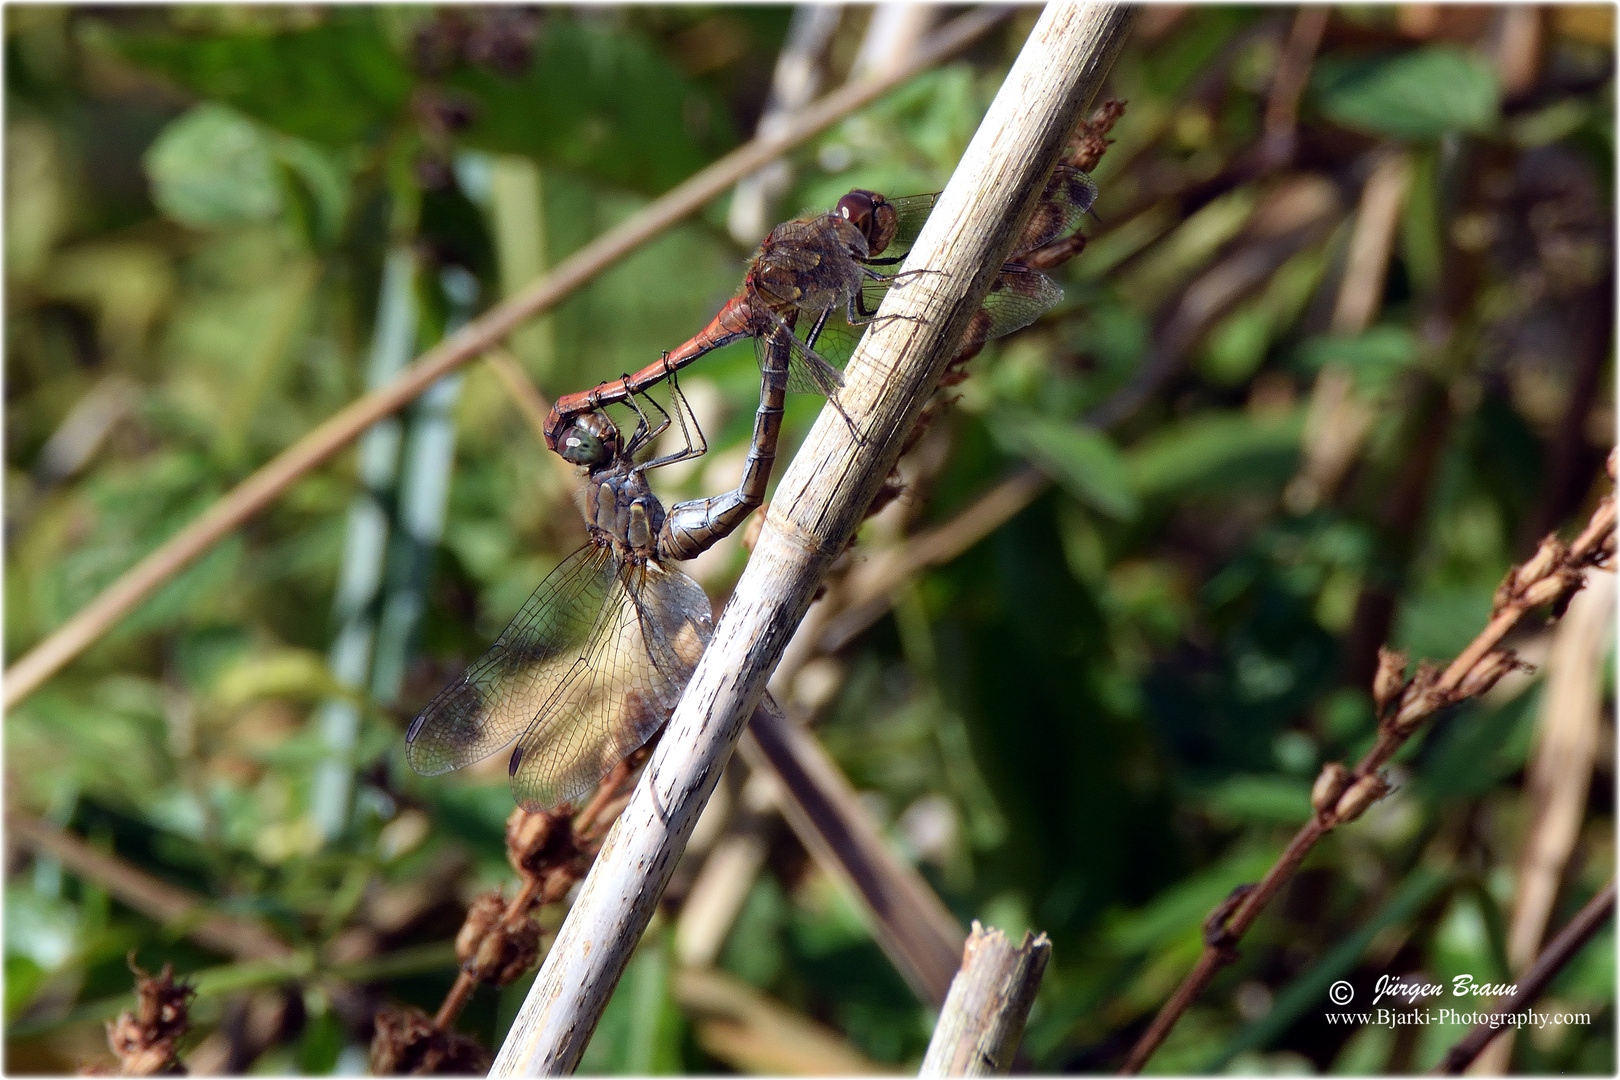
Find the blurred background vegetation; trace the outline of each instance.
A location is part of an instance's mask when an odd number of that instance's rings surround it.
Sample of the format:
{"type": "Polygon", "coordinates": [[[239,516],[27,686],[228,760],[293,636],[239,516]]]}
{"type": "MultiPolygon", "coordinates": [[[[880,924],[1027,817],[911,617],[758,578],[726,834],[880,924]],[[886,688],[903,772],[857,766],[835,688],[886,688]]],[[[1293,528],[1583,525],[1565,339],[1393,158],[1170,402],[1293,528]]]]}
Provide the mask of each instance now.
{"type": "MultiPolygon", "coordinates": [[[[858,560],[947,522],[1026,462],[1056,481],[986,538],[904,585],[875,623],[799,669],[788,693],[896,845],[962,919],[1049,933],[1055,948],[1024,1048],[1040,1071],[1108,1070],[1198,955],[1202,917],[1238,883],[1255,880],[1310,811],[1309,786],[1323,762],[1356,757],[1374,736],[1369,681],[1379,643],[1446,659],[1483,626],[1500,576],[1548,531],[1585,521],[1613,435],[1614,10],[1606,5],[1503,8],[1335,6],[1301,67],[1286,58],[1301,21],[1294,8],[1156,7],[1145,10],[1105,92],[1129,104],[1102,165],[1090,248],[1059,271],[1068,298],[1032,329],[986,349],[904,466],[909,495],[866,526],[858,560]],[[1279,70],[1300,77],[1296,110],[1275,91],[1279,70]]],[[[10,663],[236,482],[452,329],[754,133],[794,8],[12,7],[6,7],[6,655],[10,663]]],[[[259,918],[308,962],[301,977],[209,950],[22,843],[8,847],[5,904],[7,1069],[53,1073],[108,1059],[101,1022],[131,1002],[126,956],[193,975],[200,990],[184,1055],[198,1071],[362,1072],[372,1010],[389,1001],[435,1008],[455,974],[450,942],[475,892],[503,882],[504,769],[422,780],[403,764],[402,729],[584,535],[569,489],[495,370],[476,362],[292,491],[184,573],[5,719],[7,811],[48,822],[227,913],[259,918]]],[[[1396,794],[1326,841],[1152,1064],[1168,1071],[1389,1072],[1427,1069],[1461,1030],[1327,1027],[1321,991],[1333,977],[1511,975],[1507,931],[1537,804],[1524,779],[1544,721],[1544,678],[1521,676],[1444,716],[1399,757],[1396,794]]],[[[933,1021],[870,938],[855,907],[748,786],[740,762],[649,932],[586,1057],[586,1072],[830,1071],[830,1046],[867,1069],[915,1069],[933,1021]],[[717,1020],[681,991],[675,929],[704,857],[745,826],[764,841],[714,965],[824,1038],[775,1046],[769,1024],[717,1020]]],[[[511,353],[548,397],[641,367],[697,330],[736,287],[758,233],[733,235],[724,200],[640,250],[511,339],[511,353]]],[[[859,186],[906,194],[943,185],[1035,17],[1022,9],[960,58],[920,77],[798,151],[766,225],[859,186]]],[[[1550,996],[1594,1023],[1525,1033],[1513,1047],[1515,1070],[1613,1073],[1615,976],[1612,928],[1561,975],[1550,996]]],[[[683,382],[710,435],[707,459],[654,477],[666,498],[714,493],[734,483],[758,388],[748,345],[703,360],[683,382]]],[[[1560,924],[1614,872],[1613,645],[1604,643],[1591,775],[1549,925],[1560,924]]],[[[849,76],[874,16],[836,12],[813,57],[828,87],[849,76]]],[[[460,1026],[494,1047],[528,985],[477,992],[460,1026]]],[[[731,541],[692,570],[719,604],[746,555],[731,541]]],[[[795,445],[820,403],[795,395],[784,436],[795,445]]],[[[1515,645],[1544,662],[1556,631],[1533,626],[1515,645]]]]}

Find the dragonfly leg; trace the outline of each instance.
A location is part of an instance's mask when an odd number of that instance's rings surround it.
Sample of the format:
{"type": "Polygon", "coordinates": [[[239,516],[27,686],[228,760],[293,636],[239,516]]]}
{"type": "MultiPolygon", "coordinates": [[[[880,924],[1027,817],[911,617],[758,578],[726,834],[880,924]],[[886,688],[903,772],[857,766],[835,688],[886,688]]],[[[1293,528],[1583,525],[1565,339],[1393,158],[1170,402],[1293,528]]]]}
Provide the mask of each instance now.
{"type": "Polygon", "coordinates": [[[685,442],[684,449],[649,461],[638,467],[642,471],[700,457],[708,451],[706,439],[688,401],[678,386],[676,373],[671,369],[669,376],[672,404],[676,421],[679,425],[685,442]],[[687,422],[688,417],[692,418],[690,427],[687,422]]]}
{"type": "MultiPolygon", "coordinates": [[[[638,416],[638,424],[627,444],[627,453],[632,454],[645,444],[657,438],[670,424],[669,414],[651,398],[647,398],[648,404],[661,413],[662,418],[655,427],[650,422],[636,401],[637,394],[631,394],[624,401],[638,416]]],[[[629,382],[630,376],[626,375],[619,381],[623,384],[629,382]]]]}
{"type": "Polygon", "coordinates": [[[683,560],[695,557],[736,529],[754,509],[761,505],[774,463],[781,427],[788,375],[789,342],[777,331],[768,338],[762,375],[760,403],[756,411],[754,430],[744,465],[743,476],[736,488],[722,495],[675,504],[667,513],[657,544],[660,558],[683,560]]]}

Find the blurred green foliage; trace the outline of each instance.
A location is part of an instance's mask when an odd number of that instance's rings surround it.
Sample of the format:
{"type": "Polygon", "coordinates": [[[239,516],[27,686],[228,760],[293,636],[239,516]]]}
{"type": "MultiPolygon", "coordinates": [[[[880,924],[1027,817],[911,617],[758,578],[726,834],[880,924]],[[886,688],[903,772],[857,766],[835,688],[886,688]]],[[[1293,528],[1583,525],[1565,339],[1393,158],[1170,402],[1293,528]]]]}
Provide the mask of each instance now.
{"type": "MultiPolygon", "coordinates": [[[[892,611],[833,657],[816,729],[890,835],[962,918],[1049,933],[1056,946],[1025,1044],[1041,1071],[1110,1070],[1199,953],[1203,917],[1237,885],[1257,879],[1306,815],[1320,765],[1361,754],[1374,736],[1365,665],[1380,641],[1447,658],[1481,626],[1502,573],[1544,532],[1582,519],[1612,427],[1613,12],[1546,8],[1531,82],[1508,85],[1493,56],[1501,19],[1466,8],[1431,25],[1397,8],[1335,7],[1303,99],[1293,164],[1252,175],[1238,167],[1257,142],[1293,11],[1216,6],[1145,13],[1107,91],[1130,105],[1103,164],[1091,247],[1057,273],[1068,299],[1028,332],[987,348],[923,441],[903,531],[949,522],[1014,467],[1032,463],[1056,483],[990,536],[899,590],[892,611]],[[1373,322],[1348,331],[1334,323],[1363,182],[1386,154],[1405,153],[1410,173],[1373,322]],[[1313,417],[1313,395],[1330,373],[1345,375],[1364,430],[1333,482],[1311,488],[1335,428],[1313,417]],[[1269,270],[1180,330],[1201,296],[1259,258],[1269,270]],[[1086,421],[1151,376],[1142,404],[1099,427],[1086,421]],[[1293,233],[1265,224],[1303,204],[1318,227],[1293,233]]],[[[364,389],[389,251],[415,259],[413,352],[432,346],[452,319],[454,269],[472,275],[482,309],[733,147],[754,128],[791,12],[786,8],[28,7],[6,8],[6,656],[13,661],[161,541],[364,389]]],[[[455,973],[447,943],[475,891],[509,880],[501,839],[510,799],[500,768],[422,781],[402,761],[403,725],[490,639],[583,533],[570,493],[494,372],[473,364],[460,388],[442,543],[417,573],[427,607],[395,705],[337,685],[325,661],[359,464],[354,451],[311,473],[6,717],[7,801],[233,913],[249,914],[383,1001],[436,1008],[455,973]],[[313,713],[334,697],[359,707],[351,814],[333,839],[312,818],[313,778],[332,757],[313,713]]],[[[1429,1068],[1460,1032],[1331,1029],[1321,1017],[1324,986],[1390,972],[1498,978],[1528,809],[1521,787],[1541,708],[1540,682],[1523,680],[1445,714],[1399,758],[1396,795],[1324,842],[1153,1063],[1155,1070],[1378,1072],[1429,1068]]],[[[197,975],[195,1053],[243,1047],[250,1014],[272,1034],[235,1068],[319,1074],[363,1068],[368,1017],[346,1015],[316,979],[212,954],[39,855],[9,862],[5,904],[8,1067],[61,1072],[104,1052],[100,1020],[129,1002],[127,955],[197,975]]],[[[724,971],[835,1030],[876,1063],[914,1069],[932,1022],[867,934],[858,911],[780,827],[720,955],[724,971]]],[[[725,233],[723,204],[641,248],[513,339],[513,352],[548,396],[639,368],[694,333],[736,287],[749,251],[725,233]]],[[[961,59],[919,77],[799,151],[780,216],[827,206],[852,185],[905,194],[945,183],[1034,18],[1023,11],[961,59]]],[[[640,1074],[727,1069],[672,991],[673,943],[662,921],[643,943],[587,1053],[589,1072],[640,1074]]],[[[1514,1067],[1530,1072],[1614,1070],[1614,940],[1608,931],[1561,976],[1552,997],[1595,1023],[1520,1037],[1514,1067]]],[[[758,394],[750,347],[708,357],[682,382],[707,424],[709,458],[653,479],[667,499],[730,487],[758,394]]],[[[1613,770],[1602,758],[1554,926],[1614,873],[1613,770]]],[[[515,1014],[528,981],[474,996],[461,1027],[493,1046],[515,1014]]],[[[694,571],[719,601],[744,559],[733,543],[694,571]]],[[[867,16],[850,12],[830,55],[846,71],[867,16]]],[[[796,444],[820,403],[793,397],[784,438],[796,444]]],[[[867,528],[863,546],[893,542],[891,520],[867,528]]],[[[1548,631],[1531,627],[1520,647],[1543,656],[1548,631]]]]}

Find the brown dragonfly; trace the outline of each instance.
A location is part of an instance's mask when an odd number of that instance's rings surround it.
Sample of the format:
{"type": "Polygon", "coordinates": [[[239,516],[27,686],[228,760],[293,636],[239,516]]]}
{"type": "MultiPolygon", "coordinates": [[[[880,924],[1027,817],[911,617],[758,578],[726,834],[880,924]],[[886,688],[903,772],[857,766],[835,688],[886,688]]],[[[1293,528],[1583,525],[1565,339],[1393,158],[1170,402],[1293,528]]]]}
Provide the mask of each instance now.
{"type": "MultiPolygon", "coordinates": [[[[900,264],[936,203],[938,193],[890,199],[876,192],[856,188],[841,198],[832,212],[779,224],[768,236],[750,264],[743,286],[700,333],[636,373],[557,400],[547,421],[548,443],[553,447],[572,417],[641,394],[701,356],[740,339],[753,337],[763,369],[764,343],[773,333],[781,337],[789,354],[788,390],[834,395],[843,380],[838,364],[849,359],[857,334],[851,330],[872,320],[884,291],[901,275],[875,269],[900,264]],[[800,315],[812,321],[802,338],[795,332],[800,315]],[[828,325],[835,314],[845,326],[828,325]]],[[[1085,172],[1060,164],[1049,180],[1035,211],[963,339],[964,349],[1028,326],[1062,299],[1062,288],[1046,275],[1017,261],[1020,255],[1037,250],[1075,228],[1096,200],[1097,186],[1085,172]]]]}
{"type": "Polygon", "coordinates": [[[670,424],[668,417],[654,427],[637,408],[639,423],[628,442],[602,410],[578,415],[558,436],[560,456],[585,469],[582,507],[589,535],[587,543],[553,570],[485,654],[432,700],[406,731],[407,759],[418,774],[437,775],[481,760],[513,744],[508,769],[515,801],[528,811],[541,811],[575,803],[665,724],[712,633],[711,604],[700,586],[671,563],[698,555],[737,527],[762,501],[780,430],[787,371],[785,343],[777,336],[767,358],[754,433],[740,485],[724,495],[676,504],[667,512],[647,483],[646,471],[704,452],[700,430],[681,452],[637,464],[634,457],[670,424]]]}

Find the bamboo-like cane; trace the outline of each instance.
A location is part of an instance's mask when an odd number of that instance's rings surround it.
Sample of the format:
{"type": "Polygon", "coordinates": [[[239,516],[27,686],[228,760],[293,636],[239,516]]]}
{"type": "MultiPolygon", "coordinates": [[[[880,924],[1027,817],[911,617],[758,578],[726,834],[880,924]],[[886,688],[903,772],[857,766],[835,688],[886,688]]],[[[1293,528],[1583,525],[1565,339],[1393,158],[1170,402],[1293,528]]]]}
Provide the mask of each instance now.
{"type": "Polygon", "coordinates": [[[491,349],[538,314],[545,312],[606,269],[728,189],[735,181],[816,135],[919,72],[925,71],[973,42],[1004,16],[1004,10],[982,9],[960,17],[936,33],[905,65],[883,76],[843,86],[795,116],[785,131],[756,139],[714,163],[563,261],[547,277],[530,284],[423,355],[394,382],[352,403],[245,479],[197,518],[126,572],[6,670],[0,693],[5,709],[14,707],[197,558],[276,499],[299,478],[334,456],[376,421],[401,409],[448,373],[491,349]]]}
{"type": "Polygon", "coordinates": [[[1073,127],[1101,84],[1129,28],[1131,10],[1111,5],[1046,7],[911,252],[906,282],[891,291],[851,362],[840,400],[851,422],[825,410],[783,478],[757,546],[646,771],[604,846],[505,1040],[490,1075],[548,1075],[573,1071],[684,847],[684,844],[773,668],[829,564],[843,550],[887,473],[1025,223],[1073,127]]]}
{"type": "Polygon", "coordinates": [[[1050,954],[1051,944],[1045,933],[1035,937],[1026,932],[1021,943],[1015,945],[997,928],[984,929],[976,920],[919,1073],[920,1077],[985,1076],[1009,1073],[1021,1042],[1025,1025],[1050,954]]]}

